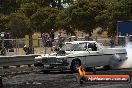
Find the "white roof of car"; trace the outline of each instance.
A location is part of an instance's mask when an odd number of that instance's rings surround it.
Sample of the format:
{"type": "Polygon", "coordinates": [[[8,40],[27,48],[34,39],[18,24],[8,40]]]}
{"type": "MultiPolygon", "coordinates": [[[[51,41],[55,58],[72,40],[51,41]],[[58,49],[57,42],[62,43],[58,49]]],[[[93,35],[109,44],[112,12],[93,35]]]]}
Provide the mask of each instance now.
{"type": "Polygon", "coordinates": [[[72,42],[65,42],[65,44],[72,44],[72,42]]]}
{"type": "Polygon", "coordinates": [[[96,43],[96,41],[73,41],[73,43],[86,43],[84,42],[89,43],[96,43]]]}

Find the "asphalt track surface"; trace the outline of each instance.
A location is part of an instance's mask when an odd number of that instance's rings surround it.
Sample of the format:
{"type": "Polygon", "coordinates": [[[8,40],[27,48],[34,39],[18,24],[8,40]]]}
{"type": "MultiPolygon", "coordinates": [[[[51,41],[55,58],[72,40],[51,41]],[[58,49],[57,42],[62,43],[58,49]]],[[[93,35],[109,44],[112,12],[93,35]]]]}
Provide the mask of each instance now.
{"type": "MultiPolygon", "coordinates": [[[[79,84],[77,81],[77,77],[76,79],[77,73],[63,72],[64,73],[60,72],[52,72],[48,74],[45,74],[37,72],[38,73],[33,73],[17,75],[10,75],[2,78],[3,82],[3,88],[132,88],[132,81],[131,81],[128,83],[89,83],[79,84]]],[[[123,69],[121,70],[113,70],[101,71],[101,70],[96,72],[96,74],[104,75],[108,74],[112,74],[115,75],[115,74],[130,75],[130,78],[132,78],[132,69],[123,69]]],[[[92,74],[92,72],[87,72],[87,74],[92,74]]]]}

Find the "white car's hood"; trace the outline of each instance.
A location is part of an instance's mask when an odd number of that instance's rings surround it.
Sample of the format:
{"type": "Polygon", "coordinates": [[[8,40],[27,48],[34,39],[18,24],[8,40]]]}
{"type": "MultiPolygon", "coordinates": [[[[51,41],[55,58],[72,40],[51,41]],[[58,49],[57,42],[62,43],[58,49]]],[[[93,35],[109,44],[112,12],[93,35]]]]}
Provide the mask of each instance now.
{"type": "Polygon", "coordinates": [[[57,53],[45,54],[40,55],[42,56],[35,57],[35,59],[38,59],[46,57],[58,57],[56,58],[65,57],[70,57],[83,56],[85,53],[81,51],[82,52],[75,51],[71,51],[73,52],[66,52],[66,54],[64,55],[57,55],[57,53]]]}

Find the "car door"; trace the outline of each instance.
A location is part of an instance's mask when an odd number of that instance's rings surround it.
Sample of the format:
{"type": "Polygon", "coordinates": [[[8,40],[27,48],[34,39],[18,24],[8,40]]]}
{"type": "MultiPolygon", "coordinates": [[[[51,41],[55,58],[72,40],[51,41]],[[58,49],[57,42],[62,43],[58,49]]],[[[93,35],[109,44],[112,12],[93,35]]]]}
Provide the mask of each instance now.
{"type": "Polygon", "coordinates": [[[99,63],[103,61],[102,60],[103,56],[102,51],[100,51],[96,43],[89,43],[88,46],[88,51],[89,55],[86,57],[85,62],[85,63],[87,67],[91,67],[96,65],[96,66],[101,64],[99,63]]]}
{"type": "Polygon", "coordinates": [[[75,57],[81,60],[82,65],[85,65],[85,60],[88,55],[89,55],[89,52],[87,50],[87,43],[85,42],[81,43],[80,43],[75,46],[77,47],[74,47],[74,51],[71,51],[74,53],[75,57]]]}

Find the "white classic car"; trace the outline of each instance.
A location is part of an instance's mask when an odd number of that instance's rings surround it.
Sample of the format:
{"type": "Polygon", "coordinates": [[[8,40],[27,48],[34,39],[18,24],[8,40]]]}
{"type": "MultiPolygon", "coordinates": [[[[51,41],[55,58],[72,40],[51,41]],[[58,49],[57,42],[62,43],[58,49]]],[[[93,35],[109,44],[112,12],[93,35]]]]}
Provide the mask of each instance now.
{"type": "Polygon", "coordinates": [[[42,56],[35,57],[35,60],[34,65],[41,68],[43,71],[48,72],[54,70],[58,70],[62,71],[63,70],[70,69],[72,71],[76,71],[76,68],[80,66],[87,67],[103,66],[105,68],[116,68],[119,64],[120,63],[127,59],[126,54],[126,49],[124,48],[106,48],[100,43],[95,42],[97,41],[72,41],[74,42],[69,42],[65,43],[65,45],[58,51],[56,53],[46,54],[40,55],[42,56]]]}

